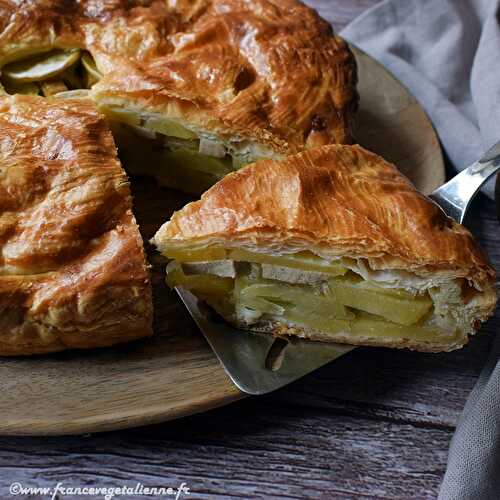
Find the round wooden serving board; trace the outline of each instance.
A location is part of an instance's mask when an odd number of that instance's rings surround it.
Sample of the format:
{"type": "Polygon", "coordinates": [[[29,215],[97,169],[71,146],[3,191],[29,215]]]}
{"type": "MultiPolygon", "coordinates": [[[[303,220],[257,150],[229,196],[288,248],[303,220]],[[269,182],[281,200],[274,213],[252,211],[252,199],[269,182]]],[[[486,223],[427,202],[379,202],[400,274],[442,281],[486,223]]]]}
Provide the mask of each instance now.
{"type": "MultiPolygon", "coordinates": [[[[232,384],[200,333],[196,329],[177,297],[164,286],[164,261],[146,243],[152,268],[155,302],[155,333],[153,337],[120,347],[89,351],[74,351],[40,357],[0,360],[0,435],[56,435],[94,432],[148,424],[176,418],[227,404],[244,396],[232,384]]],[[[359,91],[361,97],[357,138],[362,145],[380,154],[396,164],[423,192],[428,193],[444,182],[444,166],[437,137],[425,113],[408,91],[381,66],[366,55],[355,49],[359,70],[359,91]]],[[[158,188],[149,178],[132,179],[136,215],[146,242],[157,228],[189,199],[174,191],[158,188]]]]}

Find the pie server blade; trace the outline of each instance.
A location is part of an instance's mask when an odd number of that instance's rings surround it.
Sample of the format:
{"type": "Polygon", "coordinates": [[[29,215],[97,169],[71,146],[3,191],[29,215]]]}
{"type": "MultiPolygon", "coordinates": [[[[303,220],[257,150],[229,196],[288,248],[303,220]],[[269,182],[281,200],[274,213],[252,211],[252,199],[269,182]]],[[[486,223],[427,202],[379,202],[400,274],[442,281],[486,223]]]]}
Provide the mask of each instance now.
{"type": "MultiPolygon", "coordinates": [[[[192,317],[202,332],[233,383],[243,392],[254,395],[264,394],[285,386],[331,361],[354,349],[354,346],[293,339],[286,340],[269,335],[239,330],[226,323],[208,307],[187,290],[177,286],[176,290],[192,317]]],[[[500,169],[500,143],[497,143],[476,162],[435,191],[430,196],[443,210],[446,214],[459,222],[463,221],[470,202],[477,193],[484,182],[500,169]]]]}
{"type": "Polygon", "coordinates": [[[353,349],[353,346],[318,342],[310,342],[300,339],[285,340],[271,335],[238,330],[227,323],[194,295],[181,286],[175,289],[199,328],[202,332],[233,383],[243,392],[254,395],[264,394],[275,390],[296,380],[353,349]]]}

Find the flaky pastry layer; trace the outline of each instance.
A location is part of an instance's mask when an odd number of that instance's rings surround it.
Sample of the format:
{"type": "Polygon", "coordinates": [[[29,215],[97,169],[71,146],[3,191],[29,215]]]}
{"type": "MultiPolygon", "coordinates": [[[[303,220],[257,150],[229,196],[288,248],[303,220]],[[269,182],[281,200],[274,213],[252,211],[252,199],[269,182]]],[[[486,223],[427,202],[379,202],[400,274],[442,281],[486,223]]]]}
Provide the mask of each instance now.
{"type": "Polygon", "coordinates": [[[74,347],[85,348],[110,345],[149,335],[152,331],[151,288],[140,235],[133,215],[128,181],[117,159],[114,143],[103,117],[89,101],[77,100],[57,101],[25,96],[0,97],[0,127],[2,131],[0,146],[0,355],[45,353],[74,347]]]}
{"type": "Polygon", "coordinates": [[[169,117],[202,133],[214,134],[219,137],[236,137],[269,146],[276,152],[286,153],[332,142],[351,142],[353,115],[357,105],[355,61],[345,42],[333,35],[330,26],[312,10],[295,0],[203,0],[195,2],[184,0],[172,2],[162,0],[98,2],[94,1],[37,0],[32,2],[0,1],[0,66],[27,55],[56,47],[86,49],[91,53],[104,77],[93,89],[92,96],[101,104],[169,117]]]}

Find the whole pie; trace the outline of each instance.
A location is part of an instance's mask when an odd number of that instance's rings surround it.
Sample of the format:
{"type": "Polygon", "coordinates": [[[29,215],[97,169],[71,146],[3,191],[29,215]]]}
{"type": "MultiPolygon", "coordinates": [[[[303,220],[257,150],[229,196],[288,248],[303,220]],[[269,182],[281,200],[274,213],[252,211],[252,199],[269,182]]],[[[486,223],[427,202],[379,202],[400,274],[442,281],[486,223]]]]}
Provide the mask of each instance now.
{"type": "Polygon", "coordinates": [[[163,184],[199,194],[230,171],[261,158],[276,158],[323,144],[351,142],[354,113],[357,105],[355,61],[345,42],[332,34],[331,27],[312,10],[295,0],[177,0],[111,0],[35,0],[22,2],[6,1],[0,3],[0,80],[6,92],[78,97],[91,96],[110,119],[122,160],[131,172],[153,174],[163,184]]]}
{"type": "Polygon", "coordinates": [[[424,351],[446,351],[462,347],[468,339],[492,313],[496,303],[495,272],[467,229],[446,216],[436,204],[419,193],[394,166],[359,146],[330,145],[303,152],[280,161],[263,160],[229,175],[203,194],[200,200],[188,204],[159,229],[153,240],[160,251],[172,261],[167,268],[169,285],[185,287],[210,305],[228,321],[243,329],[331,342],[392,347],[404,347],[424,351]]]}
{"type": "Polygon", "coordinates": [[[0,354],[7,355],[42,353],[70,348],[86,348],[112,345],[152,334],[151,288],[140,235],[133,214],[128,180],[117,158],[115,146],[104,117],[87,100],[50,100],[39,97],[18,95],[0,98],[0,250],[0,354]]]}

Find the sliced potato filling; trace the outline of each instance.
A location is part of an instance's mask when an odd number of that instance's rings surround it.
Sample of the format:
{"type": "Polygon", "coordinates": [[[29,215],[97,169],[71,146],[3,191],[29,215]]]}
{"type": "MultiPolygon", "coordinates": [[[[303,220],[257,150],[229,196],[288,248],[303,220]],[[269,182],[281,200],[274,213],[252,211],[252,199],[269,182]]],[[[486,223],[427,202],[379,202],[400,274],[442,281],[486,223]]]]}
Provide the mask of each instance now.
{"type": "Polygon", "coordinates": [[[323,272],[334,275],[344,275],[349,270],[339,261],[329,261],[322,258],[309,251],[304,251],[295,253],[276,255],[272,255],[254,252],[238,249],[228,249],[218,246],[207,246],[198,249],[194,248],[186,249],[170,249],[163,254],[169,258],[181,262],[188,262],[207,261],[227,259],[239,262],[245,262],[273,264],[281,266],[306,270],[323,272]]]}
{"type": "Polygon", "coordinates": [[[364,279],[359,275],[343,266],[341,260],[330,262],[309,252],[278,256],[215,247],[201,249],[169,251],[168,256],[180,263],[176,271],[168,273],[167,283],[172,287],[179,286],[187,288],[210,303],[213,297],[219,304],[222,297],[232,308],[237,318],[243,318],[249,327],[262,321],[280,321],[290,325],[299,325],[330,334],[346,335],[354,340],[366,337],[382,337],[405,338],[421,341],[449,338],[459,332],[448,332],[433,325],[430,320],[433,314],[433,302],[428,292],[412,293],[400,288],[386,288],[364,279]],[[234,278],[229,277],[231,269],[225,269],[226,277],[197,272],[201,269],[223,269],[222,264],[234,266],[234,278]],[[310,284],[299,283],[294,278],[305,273],[311,277],[310,284]],[[264,276],[267,265],[277,269],[273,279],[264,276]],[[220,262],[219,266],[207,266],[208,262],[220,262]],[[318,273],[322,280],[316,280],[318,273]],[[186,272],[182,271],[183,262],[186,272]]]}
{"type": "Polygon", "coordinates": [[[331,295],[335,301],[346,306],[379,316],[387,320],[404,325],[411,325],[416,323],[424,317],[430,310],[432,306],[432,301],[428,294],[416,296],[411,294],[406,291],[398,289],[385,288],[365,281],[352,273],[343,279],[333,279],[328,282],[326,295],[331,295]]]}
{"type": "Polygon", "coordinates": [[[239,305],[265,312],[269,312],[258,308],[260,302],[279,305],[282,309],[281,315],[290,318],[301,318],[306,314],[318,316],[328,319],[354,319],[354,313],[340,303],[321,293],[313,287],[280,283],[273,280],[258,279],[254,281],[238,277],[237,282],[238,291],[234,298],[239,305]]]}
{"type": "Polygon", "coordinates": [[[181,286],[198,294],[210,296],[211,295],[222,295],[232,293],[234,286],[234,280],[230,278],[219,277],[214,275],[203,274],[191,275],[186,275],[180,267],[171,271],[167,276],[167,284],[171,287],[181,286]]]}
{"type": "Polygon", "coordinates": [[[228,252],[228,258],[236,261],[257,263],[264,264],[271,264],[309,271],[315,271],[327,273],[333,275],[343,275],[349,270],[339,262],[329,262],[317,256],[311,252],[304,251],[298,253],[276,256],[256,253],[237,249],[228,252]]]}
{"type": "Polygon", "coordinates": [[[257,159],[249,153],[239,154],[226,144],[214,138],[202,137],[176,120],[153,114],[147,114],[111,106],[101,105],[100,109],[110,120],[121,159],[127,169],[133,174],[154,176],[161,184],[188,192],[201,193],[230,173],[257,159]]]}
{"type": "Polygon", "coordinates": [[[54,49],[48,51],[29,56],[9,63],[2,67],[0,81],[5,91],[9,94],[20,94],[41,95],[46,97],[55,96],[77,90],[88,89],[98,81],[102,76],[97,67],[93,58],[89,52],[73,49],[54,49]]]}

